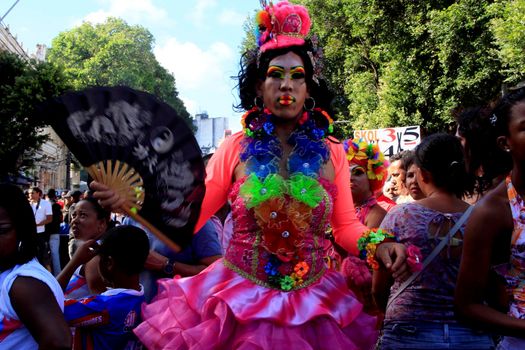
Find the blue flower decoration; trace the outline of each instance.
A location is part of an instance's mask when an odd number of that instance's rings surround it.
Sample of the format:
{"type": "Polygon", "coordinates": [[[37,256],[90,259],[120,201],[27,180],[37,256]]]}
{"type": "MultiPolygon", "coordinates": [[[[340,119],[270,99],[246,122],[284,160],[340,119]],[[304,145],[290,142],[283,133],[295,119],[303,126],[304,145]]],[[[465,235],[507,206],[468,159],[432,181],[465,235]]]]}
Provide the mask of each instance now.
{"type": "Polygon", "coordinates": [[[320,154],[309,154],[308,153],[309,157],[299,157],[301,156],[294,157],[290,157],[288,164],[288,169],[291,175],[295,173],[301,173],[307,176],[316,177],[318,176],[320,168],[323,163],[323,160],[320,154]]]}
{"type": "Polygon", "coordinates": [[[270,174],[274,174],[278,172],[279,166],[279,158],[274,156],[270,154],[268,154],[261,156],[257,157],[253,156],[247,159],[246,164],[246,174],[255,173],[261,180],[270,174]]]}
{"type": "Polygon", "coordinates": [[[268,136],[269,135],[272,135],[274,131],[275,127],[274,124],[268,121],[263,125],[263,127],[268,136]]]}
{"type": "Polygon", "coordinates": [[[279,274],[278,267],[279,266],[275,266],[270,260],[265,266],[264,269],[265,273],[270,276],[276,276],[279,274]]]}

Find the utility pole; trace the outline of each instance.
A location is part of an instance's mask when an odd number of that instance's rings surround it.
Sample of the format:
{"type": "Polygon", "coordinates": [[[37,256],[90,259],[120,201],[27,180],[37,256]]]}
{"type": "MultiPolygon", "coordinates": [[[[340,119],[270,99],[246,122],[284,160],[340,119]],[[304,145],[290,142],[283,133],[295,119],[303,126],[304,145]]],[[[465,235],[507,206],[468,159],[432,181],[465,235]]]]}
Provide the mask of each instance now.
{"type": "Polygon", "coordinates": [[[17,4],[19,1],[20,0],[16,0],[14,3],[7,11],[1,18],[0,16],[0,24],[10,12],[17,4]]]}

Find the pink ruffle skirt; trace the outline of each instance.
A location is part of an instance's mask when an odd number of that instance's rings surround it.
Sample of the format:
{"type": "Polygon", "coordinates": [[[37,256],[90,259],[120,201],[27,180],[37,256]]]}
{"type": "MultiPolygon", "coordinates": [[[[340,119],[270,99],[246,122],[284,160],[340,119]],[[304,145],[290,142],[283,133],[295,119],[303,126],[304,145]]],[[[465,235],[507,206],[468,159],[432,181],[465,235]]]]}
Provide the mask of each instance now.
{"type": "Polygon", "coordinates": [[[133,331],[148,349],[284,349],[289,350],[298,349],[333,350],[372,349],[378,337],[375,327],[376,318],[362,312],[362,306],[349,291],[342,276],[336,271],[327,271],[321,279],[308,287],[296,291],[286,292],[260,286],[224,266],[220,259],[196,276],[180,279],[167,279],[159,281],[159,293],[150,305],[144,305],[142,311],[143,322],[133,331]]]}

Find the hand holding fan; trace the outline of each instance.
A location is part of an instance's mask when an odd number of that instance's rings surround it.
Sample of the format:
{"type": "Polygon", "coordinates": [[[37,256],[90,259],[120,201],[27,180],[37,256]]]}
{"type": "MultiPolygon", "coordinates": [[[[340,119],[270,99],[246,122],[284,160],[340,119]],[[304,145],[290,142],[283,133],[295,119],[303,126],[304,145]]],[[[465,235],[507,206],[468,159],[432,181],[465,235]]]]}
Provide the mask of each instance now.
{"type": "Polygon", "coordinates": [[[134,219],[145,226],[166,244],[176,251],[190,243],[204,194],[204,182],[205,172],[200,149],[190,129],[171,107],[149,94],[124,87],[97,87],[78,92],[70,92],[44,105],[40,111],[67,146],[95,180],[106,185],[126,201],[121,208],[134,219]]]}

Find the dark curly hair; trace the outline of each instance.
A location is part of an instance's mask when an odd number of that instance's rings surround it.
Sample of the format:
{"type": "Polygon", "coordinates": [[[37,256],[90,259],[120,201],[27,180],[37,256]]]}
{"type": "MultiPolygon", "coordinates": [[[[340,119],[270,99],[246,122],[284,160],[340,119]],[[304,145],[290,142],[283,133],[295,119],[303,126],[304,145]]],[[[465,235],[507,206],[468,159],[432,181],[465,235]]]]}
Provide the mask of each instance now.
{"type": "Polygon", "coordinates": [[[244,53],[240,60],[240,70],[236,78],[234,77],[238,82],[237,86],[239,90],[240,103],[233,106],[236,111],[250,110],[254,105],[255,97],[257,97],[256,87],[258,82],[266,80],[266,74],[270,61],[276,57],[292,52],[298,55],[303,60],[306,73],[306,82],[310,96],[314,98],[316,107],[319,107],[326,111],[332,116],[334,115],[331,106],[333,95],[324,79],[318,78],[318,82],[313,81],[313,69],[311,60],[309,54],[313,52],[311,41],[307,39],[303,45],[299,46],[292,46],[280,49],[268,50],[258,56],[258,49],[249,50],[244,53]]]}
{"type": "Polygon", "coordinates": [[[458,125],[457,134],[465,139],[464,147],[467,172],[475,177],[475,192],[481,195],[491,188],[494,179],[509,172],[512,166],[512,161],[509,154],[503,151],[497,144],[497,139],[498,133],[491,123],[490,118],[492,117],[490,109],[486,107],[474,107],[463,110],[455,119],[458,125]],[[482,175],[477,174],[479,169],[482,169],[482,175]]]}
{"type": "Polygon", "coordinates": [[[438,133],[425,137],[415,150],[415,161],[418,167],[429,172],[431,174],[434,185],[439,188],[443,189],[450,193],[454,194],[461,199],[464,195],[472,193],[474,180],[471,175],[467,173],[465,165],[463,148],[458,138],[452,135],[443,133],[438,133]]]}

